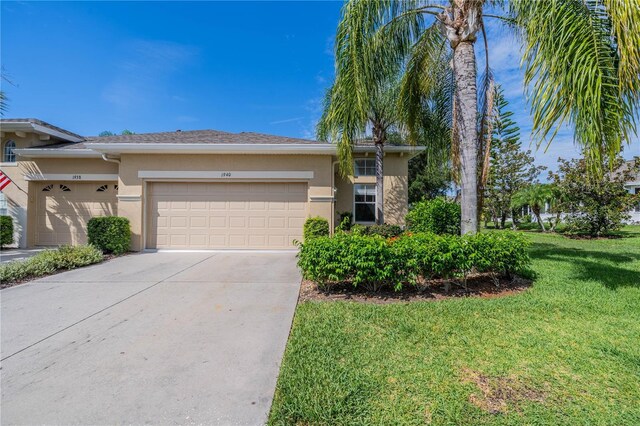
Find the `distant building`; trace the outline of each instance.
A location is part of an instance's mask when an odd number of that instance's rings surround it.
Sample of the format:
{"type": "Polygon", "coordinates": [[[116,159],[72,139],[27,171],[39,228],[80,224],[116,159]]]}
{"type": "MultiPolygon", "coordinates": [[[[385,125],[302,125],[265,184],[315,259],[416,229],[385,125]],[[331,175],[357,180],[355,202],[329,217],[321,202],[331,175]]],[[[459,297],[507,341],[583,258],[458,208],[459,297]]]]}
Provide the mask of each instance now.
{"type": "MultiPolygon", "coordinates": [[[[633,180],[626,183],[625,186],[631,194],[640,194],[640,172],[638,172],[633,180]]],[[[630,222],[633,223],[640,223],[640,202],[635,207],[630,213],[631,217],[630,222]]],[[[635,160],[631,160],[626,163],[627,167],[633,167],[635,164],[635,160]]]]}

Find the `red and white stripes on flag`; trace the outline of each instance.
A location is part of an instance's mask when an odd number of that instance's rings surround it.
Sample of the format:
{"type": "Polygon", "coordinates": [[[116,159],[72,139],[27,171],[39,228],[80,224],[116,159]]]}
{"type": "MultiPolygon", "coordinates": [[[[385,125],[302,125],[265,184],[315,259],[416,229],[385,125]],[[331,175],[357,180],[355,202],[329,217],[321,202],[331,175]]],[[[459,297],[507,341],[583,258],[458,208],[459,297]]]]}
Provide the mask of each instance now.
{"type": "Polygon", "coordinates": [[[12,182],[10,178],[1,171],[0,172],[0,191],[2,190],[8,185],[12,182]]]}

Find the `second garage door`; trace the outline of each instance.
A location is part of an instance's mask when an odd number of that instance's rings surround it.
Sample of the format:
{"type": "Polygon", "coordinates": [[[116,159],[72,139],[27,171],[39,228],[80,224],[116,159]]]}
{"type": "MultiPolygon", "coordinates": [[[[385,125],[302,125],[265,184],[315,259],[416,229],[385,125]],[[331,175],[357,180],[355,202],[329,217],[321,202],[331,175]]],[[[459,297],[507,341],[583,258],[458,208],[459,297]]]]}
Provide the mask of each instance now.
{"type": "Polygon", "coordinates": [[[55,246],[65,244],[87,244],[87,224],[90,218],[100,216],[111,216],[117,214],[117,185],[112,182],[56,182],[54,183],[43,183],[37,186],[37,216],[35,238],[35,244],[39,246],[55,246]]]}
{"type": "Polygon", "coordinates": [[[302,228],[307,215],[307,183],[150,183],[148,195],[148,207],[147,248],[195,249],[220,249],[225,248],[248,249],[282,249],[295,247],[293,240],[302,240],[302,228]]]}

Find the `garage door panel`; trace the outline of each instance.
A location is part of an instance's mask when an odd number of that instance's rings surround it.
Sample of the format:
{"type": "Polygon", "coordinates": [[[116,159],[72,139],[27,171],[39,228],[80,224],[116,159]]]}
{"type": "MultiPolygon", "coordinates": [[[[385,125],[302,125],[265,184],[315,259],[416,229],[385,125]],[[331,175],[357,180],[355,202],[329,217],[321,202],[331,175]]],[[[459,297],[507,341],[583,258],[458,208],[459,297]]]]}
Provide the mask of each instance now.
{"type": "Polygon", "coordinates": [[[229,219],[229,226],[232,228],[244,228],[247,226],[246,219],[245,217],[241,216],[240,217],[236,216],[230,216],[229,219]]]}
{"type": "Polygon", "coordinates": [[[226,228],[227,226],[227,216],[210,216],[210,229],[213,228],[226,228]]]}
{"type": "Polygon", "coordinates": [[[152,183],[149,189],[149,221],[147,241],[147,248],[191,248],[195,249],[210,248],[292,248],[294,239],[301,239],[302,227],[307,214],[307,185],[302,183],[152,183]],[[159,237],[168,233],[172,236],[168,240],[159,237]]]}
{"type": "Polygon", "coordinates": [[[83,244],[87,242],[86,226],[91,217],[117,215],[117,190],[113,184],[108,182],[76,182],[52,183],[46,182],[35,188],[37,189],[35,245],[83,244]]]}
{"type": "Polygon", "coordinates": [[[250,217],[249,220],[249,228],[254,229],[262,229],[266,227],[266,219],[263,217],[250,217]]]}

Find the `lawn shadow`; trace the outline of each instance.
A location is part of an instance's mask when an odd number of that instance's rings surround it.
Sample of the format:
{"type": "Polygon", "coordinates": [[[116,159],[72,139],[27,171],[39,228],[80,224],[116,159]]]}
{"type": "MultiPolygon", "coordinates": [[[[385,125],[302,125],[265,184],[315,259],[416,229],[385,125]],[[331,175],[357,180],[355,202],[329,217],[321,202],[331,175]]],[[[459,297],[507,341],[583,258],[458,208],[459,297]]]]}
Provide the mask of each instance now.
{"type": "Polygon", "coordinates": [[[640,271],[626,268],[623,265],[640,261],[640,253],[613,253],[609,252],[576,248],[564,248],[550,243],[536,243],[531,251],[531,258],[536,259],[566,262],[574,266],[579,280],[596,280],[606,287],[614,290],[621,287],[640,287],[640,271]]]}

